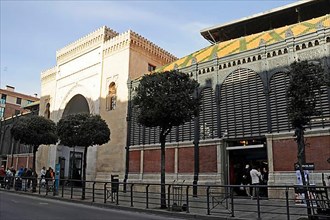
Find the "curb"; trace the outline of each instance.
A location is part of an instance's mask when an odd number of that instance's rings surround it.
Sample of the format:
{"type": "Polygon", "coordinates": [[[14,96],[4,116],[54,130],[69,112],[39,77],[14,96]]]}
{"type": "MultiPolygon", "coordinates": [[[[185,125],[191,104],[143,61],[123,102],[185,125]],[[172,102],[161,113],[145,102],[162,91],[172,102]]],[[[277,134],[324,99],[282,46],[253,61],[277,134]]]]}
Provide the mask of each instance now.
{"type": "Polygon", "coordinates": [[[9,191],[1,189],[0,188],[0,192],[4,192],[22,195],[34,197],[37,197],[45,199],[49,199],[68,202],[72,203],[81,204],[94,207],[110,209],[114,209],[128,211],[150,214],[150,213],[163,216],[171,217],[175,217],[185,219],[190,219],[213,220],[244,220],[244,218],[228,217],[215,216],[211,216],[195,214],[185,213],[173,212],[165,210],[157,209],[147,209],[132,207],[123,206],[106,203],[107,204],[80,200],[71,199],[59,197],[50,196],[30,193],[29,192],[13,191],[9,191]]]}

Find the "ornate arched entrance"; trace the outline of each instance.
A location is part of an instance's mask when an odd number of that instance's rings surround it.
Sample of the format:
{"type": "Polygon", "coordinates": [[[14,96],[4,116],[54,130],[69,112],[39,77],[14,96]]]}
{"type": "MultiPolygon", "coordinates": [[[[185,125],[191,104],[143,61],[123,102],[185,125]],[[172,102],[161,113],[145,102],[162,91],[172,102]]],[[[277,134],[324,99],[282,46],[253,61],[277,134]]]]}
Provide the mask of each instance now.
{"type": "MultiPolygon", "coordinates": [[[[80,180],[81,180],[82,175],[83,153],[82,151],[75,147],[76,148],[67,148],[65,151],[63,148],[62,156],[59,157],[60,171],[60,179],[65,178],[65,176],[66,164],[69,166],[67,170],[69,179],[80,180]],[[69,158],[69,159],[68,163],[66,163],[66,159],[64,158],[69,158]]],[[[80,94],[76,94],[78,95],[74,95],[66,105],[62,115],[62,119],[63,118],[68,115],[82,113],[90,113],[90,110],[87,99],[82,95],[80,94]]],[[[81,182],[77,182],[75,183],[79,183],[81,182]]]]}
{"type": "Polygon", "coordinates": [[[74,96],[73,96],[67,104],[65,108],[63,113],[62,118],[66,116],[71,114],[84,113],[90,113],[89,105],[88,104],[87,100],[83,95],[79,94],[78,94],[74,96]]]}

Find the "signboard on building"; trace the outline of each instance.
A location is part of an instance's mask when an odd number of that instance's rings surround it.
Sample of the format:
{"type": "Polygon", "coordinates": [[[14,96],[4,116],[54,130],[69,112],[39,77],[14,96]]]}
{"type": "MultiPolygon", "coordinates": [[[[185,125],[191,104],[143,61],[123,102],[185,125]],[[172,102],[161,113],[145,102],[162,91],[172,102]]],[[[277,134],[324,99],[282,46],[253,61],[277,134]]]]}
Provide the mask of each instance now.
{"type": "MultiPolygon", "coordinates": [[[[302,164],[302,169],[305,170],[315,170],[315,166],[314,163],[304,163],[306,164],[302,164]]],[[[294,169],[297,170],[299,170],[299,164],[297,163],[294,164],[294,169]]]]}

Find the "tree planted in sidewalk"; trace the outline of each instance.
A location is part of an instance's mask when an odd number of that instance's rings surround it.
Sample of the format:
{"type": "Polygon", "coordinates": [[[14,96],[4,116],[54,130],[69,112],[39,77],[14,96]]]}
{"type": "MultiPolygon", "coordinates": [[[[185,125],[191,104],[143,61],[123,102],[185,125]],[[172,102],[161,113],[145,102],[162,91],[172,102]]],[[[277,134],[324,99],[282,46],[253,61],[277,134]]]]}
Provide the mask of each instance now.
{"type": "MultiPolygon", "coordinates": [[[[287,89],[287,98],[288,102],[287,111],[289,120],[291,124],[294,129],[294,134],[297,145],[298,152],[297,155],[298,163],[303,185],[307,185],[307,183],[302,165],[306,163],[306,158],[305,147],[306,145],[304,137],[304,133],[306,126],[310,124],[312,117],[320,115],[320,110],[316,108],[318,102],[320,101],[319,98],[322,92],[322,87],[326,86],[326,80],[323,68],[320,63],[314,62],[302,61],[300,62],[295,62],[290,66],[291,68],[289,75],[290,79],[288,88],[287,89]]],[[[308,193],[306,193],[307,203],[308,201],[308,193]]]]}
{"type": "Polygon", "coordinates": [[[75,114],[69,115],[61,119],[60,120],[57,125],[57,132],[60,140],[60,144],[67,146],[72,148],[78,146],[84,147],[83,170],[83,176],[82,178],[83,182],[82,195],[82,199],[85,199],[86,174],[87,158],[87,151],[89,146],[101,145],[107,143],[110,139],[110,130],[106,122],[102,119],[100,115],[93,115],[84,113],[75,114]]]}
{"type": "Polygon", "coordinates": [[[181,125],[189,121],[199,113],[200,100],[197,94],[197,90],[199,85],[197,81],[191,78],[186,74],[173,70],[174,71],[159,72],[152,74],[143,76],[137,89],[137,91],[133,99],[133,103],[134,107],[137,111],[137,119],[139,123],[147,127],[159,127],[160,129],[159,139],[161,146],[161,208],[166,208],[165,177],[165,145],[166,137],[171,131],[172,127],[181,125]]]}
{"type": "MultiPolygon", "coordinates": [[[[55,144],[58,140],[56,133],[56,126],[54,122],[41,116],[34,115],[30,116],[22,116],[16,121],[11,129],[11,133],[15,140],[19,141],[22,144],[28,145],[32,147],[33,155],[33,162],[32,167],[35,174],[36,174],[36,153],[40,145],[44,145],[55,144]]],[[[33,191],[35,191],[35,184],[33,184],[33,191]]]]}

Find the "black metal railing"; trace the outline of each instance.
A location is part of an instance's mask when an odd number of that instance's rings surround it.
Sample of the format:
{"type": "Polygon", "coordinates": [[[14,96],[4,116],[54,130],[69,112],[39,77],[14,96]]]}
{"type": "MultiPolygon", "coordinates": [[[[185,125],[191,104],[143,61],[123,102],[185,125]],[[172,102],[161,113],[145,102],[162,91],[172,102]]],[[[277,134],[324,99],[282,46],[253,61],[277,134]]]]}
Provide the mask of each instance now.
{"type": "MultiPolygon", "coordinates": [[[[167,211],[183,212],[198,215],[209,215],[227,217],[233,217],[255,219],[298,219],[302,217],[308,217],[308,213],[312,218],[325,219],[329,219],[330,215],[329,186],[307,186],[281,185],[276,186],[256,185],[258,186],[245,185],[249,190],[256,186],[256,195],[252,198],[249,196],[241,196],[242,186],[234,185],[198,185],[197,190],[197,196],[193,194],[193,184],[166,184],[167,198],[167,211]],[[303,196],[308,192],[308,200],[303,196]],[[308,208],[310,212],[306,212],[308,208]]],[[[84,200],[88,202],[108,204],[145,209],[151,209],[160,208],[160,192],[161,184],[153,183],[121,182],[117,179],[108,182],[96,181],[86,181],[85,196],[84,200]]],[[[34,189],[39,195],[60,197],[72,200],[82,200],[82,181],[78,180],[64,179],[59,180],[60,185],[55,181],[42,179],[30,178],[6,177],[1,185],[6,190],[12,190],[23,191],[27,193],[33,193],[34,189]]]]}

